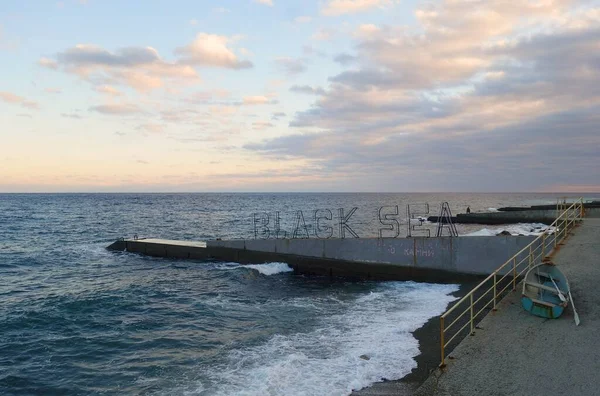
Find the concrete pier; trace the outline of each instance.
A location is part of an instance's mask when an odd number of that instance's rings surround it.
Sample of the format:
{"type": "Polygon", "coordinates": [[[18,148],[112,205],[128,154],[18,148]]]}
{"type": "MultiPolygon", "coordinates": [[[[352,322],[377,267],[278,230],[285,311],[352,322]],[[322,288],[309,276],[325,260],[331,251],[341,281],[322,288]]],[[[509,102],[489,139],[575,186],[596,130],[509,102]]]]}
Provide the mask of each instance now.
{"type": "MultiPolygon", "coordinates": [[[[516,211],[494,212],[473,213],[465,214],[458,214],[452,218],[452,222],[458,224],[473,224],[496,225],[508,224],[527,223],[541,223],[549,225],[556,219],[557,215],[556,209],[552,210],[528,210],[516,211]]],[[[446,222],[446,218],[440,218],[437,216],[430,216],[426,219],[431,222],[446,222]]]]}
{"type": "MultiPolygon", "coordinates": [[[[495,212],[461,213],[451,218],[452,222],[458,224],[472,224],[495,225],[525,223],[541,223],[549,225],[553,223],[557,216],[556,206],[548,205],[542,205],[540,206],[533,206],[529,208],[523,208],[513,207],[501,208],[499,212],[495,212]]],[[[587,216],[596,216],[600,215],[600,205],[597,200],[592,203],[584,203],[586,210],[587,216]]],[[[445,218],[440,218],[437,216],[430,216],[426,219],[431,222],[448,222],[445,218]]]]}
{"type": "Polygon", "coordinates": [[[597,335],[600,324],[600,292],[598,286],[600,279],[600,266],[598,262],[600,255],[600,218],[587,218],[555,255],[553,260],[568,277],[575,305],[581,319],[581,326],[575,327],[571,306],[560,319],[547,320],[529,314],[520,306],[520,289],[506,297],[498,306],[498,311],[490,314],[481,321],[475,336],[465,338],[450,355],[445,369],[435,371],[416,393],[421,396],[514,395],[587,395],[598,394],[598,373],[600,369],[597,335]]]}
{"type": "Polygon", "coordinates": [[[237,262],[243,264],[273,262],[286,262],[299,273],[351,277],[366,279],[415,280],[453,282],[468,280],[491,273],[511,256],[534,240],[533,236],[484,236],[475,237],[385,238],[310,239],[230,240],[214,240],[203,242],[192,242],[155,239],[128,239],[116,241],[107,249],[133,252],[152,256],[199,260],[212,259],[237,262]]]}

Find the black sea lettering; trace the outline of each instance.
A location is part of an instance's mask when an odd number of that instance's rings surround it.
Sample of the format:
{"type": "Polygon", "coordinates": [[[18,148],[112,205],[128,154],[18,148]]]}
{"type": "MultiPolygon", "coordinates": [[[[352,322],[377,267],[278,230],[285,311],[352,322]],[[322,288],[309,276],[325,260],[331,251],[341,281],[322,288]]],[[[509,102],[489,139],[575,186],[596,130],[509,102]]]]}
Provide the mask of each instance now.
{"type": "Polygon", "coordinates": [[[355,213],[358,208],[354,206],[346,216],[344,216],[344,209],[342,208],[338,209],[339,213],[339,222],[340,238],[345,238],[345,231],[347,230],[353,237],[358,238],[360,237],[358,236],[347,223],[351,216],[355,213]]]}
{"type": "Polygon", "coordinates": [[[255,239],[258,239],[260,234],[260,239],[268,239],[270,236],[270,230],[268,226],[269,224],[269,214],[266,212],[262,212],[258,213],[255,213],[253,218],[254,222],[254,231],[255,239]]]}
{"type": "Polygon", "coordinates": [[[382,225],[386,226],[379,229],[379,237],[384,239],[383,232],[386,231],[394,231],[394,236],[389,235],[385,237],[394,238],[398,238],[400,231],[400,225],[398,221],[395,217],[399,215],[399,211],[398,204],[394,206],[383,206],[379,208],[378,215],[379,221],[382,225]],[[389,211],[391,208],[391,212],[385,213],[383,211],[389,211]]]}
{"type": "Polygon", "coordinates": [[[298,235],[302,228],[302,231],[305,236],[305,238],[310,238],[309,234],[305,221],[304,216],[302,211],[301,210],[296,212],[296,225],[293,232],[293,237],[294,239],[298,238],[298,235]]]}
{"type": "Polygon", "coordinates": [[[323,210],[324,209],[319,209],[314,211],[314,224],[315,236],[320,239],[327,239],[332,237],[333,233],[333,227],[329,225],[326,225],[322,227],[320,221],[323,220],[332,220],[333,216],[331,210],[327,209],[323,210]],[[324,212],[324,214],[320,216],[319,212],[324,212]]]}

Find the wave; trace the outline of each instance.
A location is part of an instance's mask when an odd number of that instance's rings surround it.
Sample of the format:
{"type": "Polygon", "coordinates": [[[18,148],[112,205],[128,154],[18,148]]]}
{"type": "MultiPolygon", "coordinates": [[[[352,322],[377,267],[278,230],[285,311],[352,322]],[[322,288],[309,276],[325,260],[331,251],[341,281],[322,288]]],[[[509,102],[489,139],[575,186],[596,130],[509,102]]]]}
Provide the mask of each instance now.
{"type": "Polygon", "coordinates": [[[506,231],[511,235],[515,235],[536,236],[544,234],[542,233],[552,234],[556,231],[556,227],[551,227],[541,223],[520,223],[516,224],[492,228],[484,228],[477,231],[466,234],[463,236],[494,236],[506,231]]]}
{"type": "Polygon", "coordinates": [[[378,286],[375,291],[355,299],[352,304],[341,306],[343,312],[323,317],[317,327],[308,333],[276,334],[260,345],[232,350],[228,354],[225,363],[203,368],[211,383],[203,384],[204,394],[217,396],[234,394],[242,396],[271,395],[345,395],[385,379],[392,380],[399,379],[410,373],[416,365],[414,358],[420,353],[419,344],[412,334],[432,317],[441,314],[454,297],[449,294],[459,289],[456,285],[440,285],[409,282],[391,282],[378,286]]]}
{"type": "Polygon", "coordinates": [[[220,270],[226,270],[244,268],[248,268],[257,271],[262,274],[268,276],[288,272],[293,272],[293,268],[290,267],[287,263],[279,262],[270,262],[272,263],[257,264],[253,264],[241,265],[237,263],[220,263],[215,267],[220,270]]]}
{"type": "Polygon", "coordinates": [[[261,264],[244,265],[245,268],[250,268],[257,271],[262,274],[267,276],[286,272],[293,272],[293,270],[287,263],[277,262],[261,264]]]}

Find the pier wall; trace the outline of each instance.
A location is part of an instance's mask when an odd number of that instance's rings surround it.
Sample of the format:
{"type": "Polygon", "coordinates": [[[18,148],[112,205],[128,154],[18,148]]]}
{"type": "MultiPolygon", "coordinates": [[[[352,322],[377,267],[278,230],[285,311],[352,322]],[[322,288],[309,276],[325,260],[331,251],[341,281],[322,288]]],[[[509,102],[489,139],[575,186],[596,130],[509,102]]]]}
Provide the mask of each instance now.
{"type": "Polygon", "coordinates": [[[320,275],[341,276],[370,279],[414,280],[452,282],[488,275],[516,253],[534,240],[535,236],[482,236],[480,237],[382,238],[322,239],[223,240],[213,240],[202,242],[173,241],[158,239],[120,240],[109,246],[111,250],[128,251],[158,257],[200,260],[213,259],[248,264],[259,264],[269,262],[285,262],[300,273],[320,275]]]}
{"type": "Polygon", "coordinates": [[[271,253],[286,256],[296,256],[350,262],[382,264],[408,268],[437,270],[463,274],[488,275],[509,258],[534,240],[534,236],[484,236],[473,237],[393,238],[318,239],[233,240],[229,241],[207,241],[207,248],[233,249],[240,252],[271,253]]]}

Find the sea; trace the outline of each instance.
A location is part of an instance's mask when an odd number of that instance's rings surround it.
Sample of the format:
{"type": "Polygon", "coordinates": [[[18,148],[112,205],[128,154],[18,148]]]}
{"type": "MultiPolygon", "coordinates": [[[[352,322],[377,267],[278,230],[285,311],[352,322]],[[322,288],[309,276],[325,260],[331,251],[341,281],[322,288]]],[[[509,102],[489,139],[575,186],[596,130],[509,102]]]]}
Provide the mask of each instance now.
{"type": "MultiPolygon", "coordinates": [[[[377,237],[381,224],[378,216],[397,212],[400,236],[408,234],[412,217],[438,214],[441,202],[448,202],[453,212],[493,211],[500,207],[555,203],[560,194],[484,194],[454,193],[417,194],[311,193],[185,193],[177,194],[0,194],[0,395],[346,395],[379,381],[401,379],[415,368],[421,345],[412,333],[431,318],[440,315],[455,298],[459,285],[406,282],[353,281],[296,275],[286,263],[267,263],[243,266],[232,262],[178,260],[148,257],[104,249],[115,239],[132,236],[192,240],[293,236],[313,238],[319,230],[314,213],[331,218],[333,238],[339,230],[335,223],[342,208],[344,217],[357,208],[345,222],[359,237],[377,237]]],[[[458,225],[460,235],[479,232],[482,227],[458,225]]],[[[427,227],[434,236],[437,225],[419,222],[419,233],[427,227]]]]}

